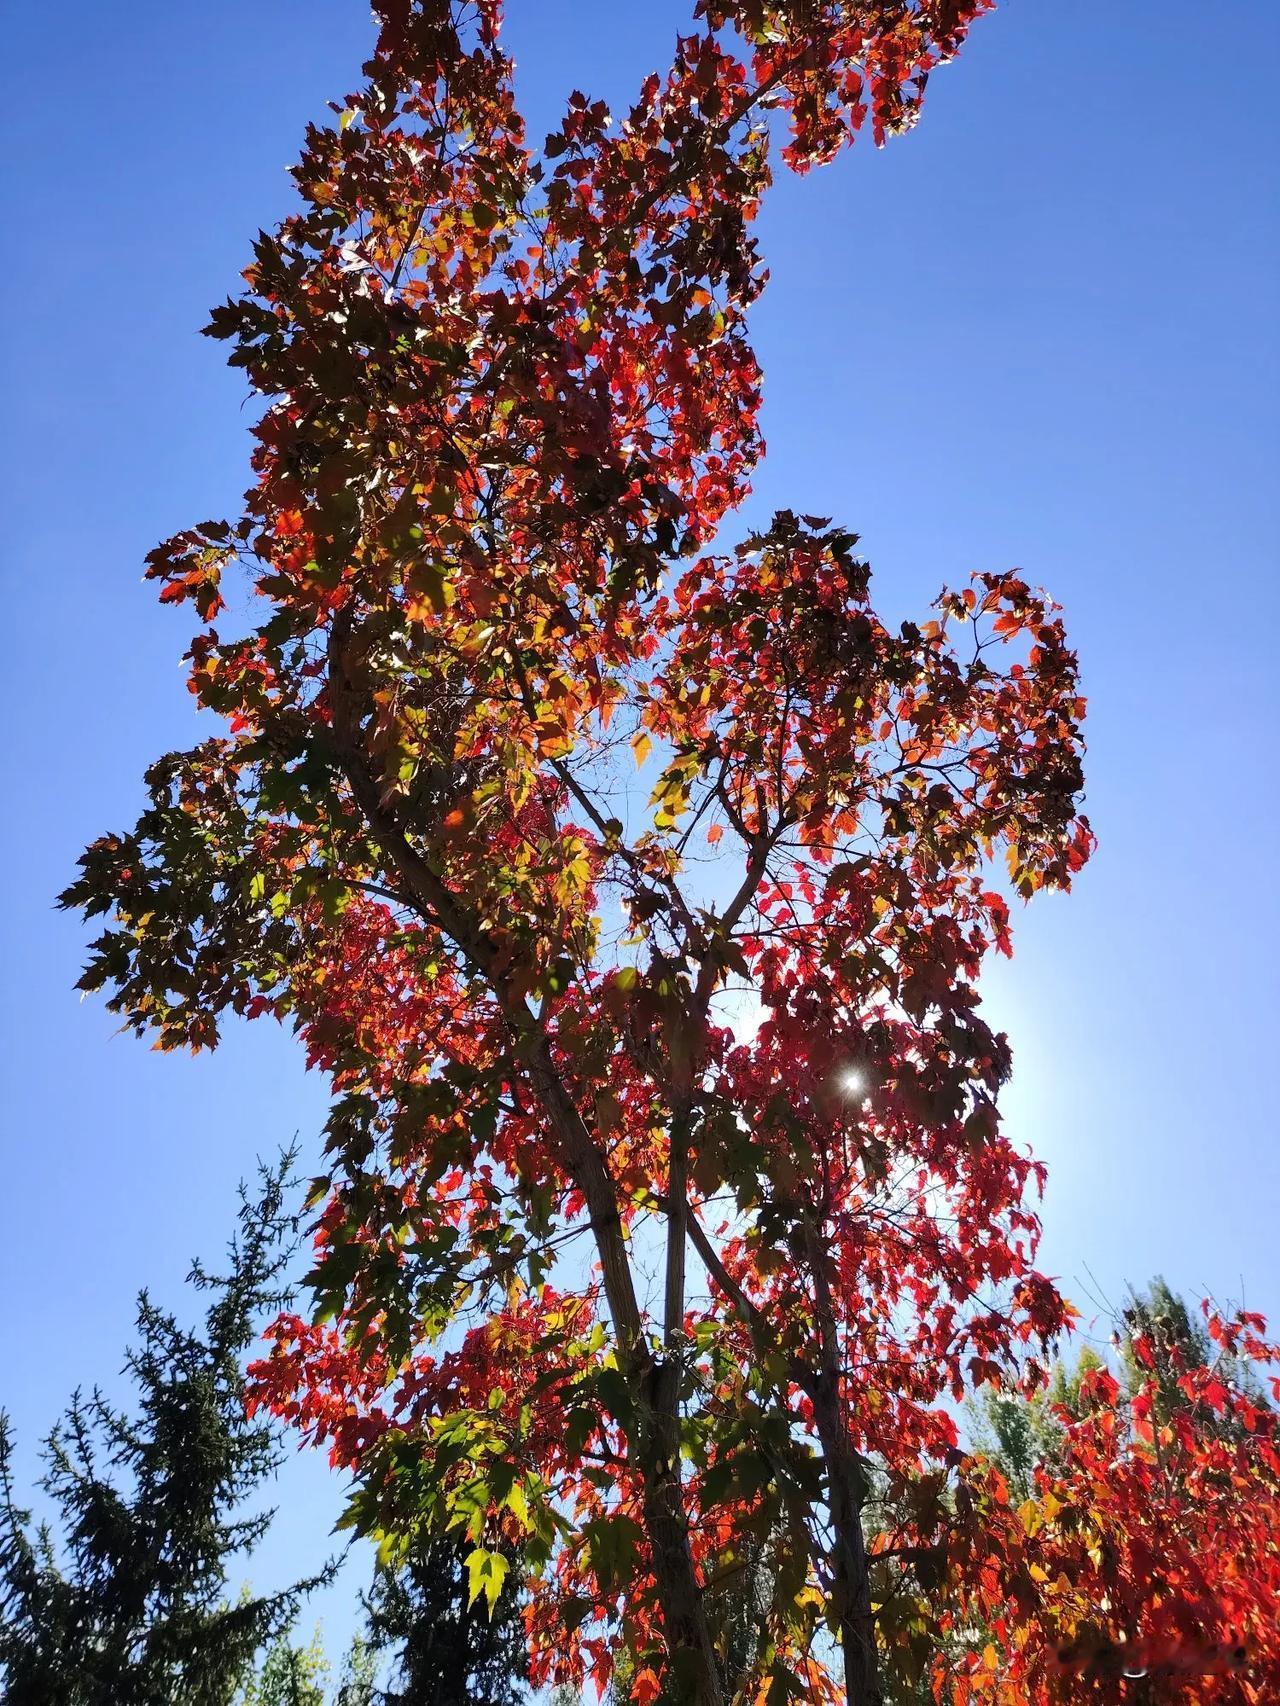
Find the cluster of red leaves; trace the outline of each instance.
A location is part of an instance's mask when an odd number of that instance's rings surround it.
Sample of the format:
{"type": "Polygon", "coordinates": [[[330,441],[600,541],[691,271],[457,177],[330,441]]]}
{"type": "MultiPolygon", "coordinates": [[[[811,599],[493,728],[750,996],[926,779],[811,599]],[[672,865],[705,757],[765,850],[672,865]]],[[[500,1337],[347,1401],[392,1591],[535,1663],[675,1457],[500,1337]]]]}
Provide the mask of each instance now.
{"type": "Polygon", "coordinates": [[[1127,1700],[1147,1706],[1263,1705],[1280,1697],[1280,1411],[1280,1347],[1267,1341],[1263,1318],[1245,1311],[1225,1316],[1205,1305],[1208,1331],[1220,1354],[1206,1366],[1183,1366],[1172,1402],[1140,1337],[1132,1348],[1143,1377],[1130,1393],[1103,1367],[1084,1376],[1077,1413],[1061,1411],[1062,1442],[1036,1471],[1032,1497],[1015,1509],[999,1471],[978,1461],[969,1467],[962,1490],[967,1520],[954,1534],[951,1566],[957,1604],[947,1623],[973,1649],[939,1680],[940,1699],[1024,1706],[1127,1700]]]}
{"type": "Polygon", "coordinates": [[[552,1472],[565,1455],[567,1414],[545,1374],[558,1366],[553,1354],[565,1340],[590,1327],[590,1303],[543,1287],[537,1297],[517,1296],[463,1336],[457,1349],[438,1356],[416,1355],[392,1368],[376,1346],[354,1346],[332,1327],[285,1315],[270,1329],[271,1355],[250,1366],[251,1406],[266,1406],[327,1448],[334,1467],[358,1469],[372,1444],[391,1428],[409,1434],[443,1418],[470,1411],[510,1434],[503,1447],[518,1453],[525,1474],[552,1472]]]}

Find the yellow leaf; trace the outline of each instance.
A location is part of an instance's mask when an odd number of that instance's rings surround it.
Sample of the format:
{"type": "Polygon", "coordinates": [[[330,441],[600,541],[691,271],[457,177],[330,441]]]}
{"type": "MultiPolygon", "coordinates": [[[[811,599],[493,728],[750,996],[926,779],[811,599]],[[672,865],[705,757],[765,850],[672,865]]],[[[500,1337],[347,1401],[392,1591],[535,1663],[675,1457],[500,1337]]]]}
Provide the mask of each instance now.
{"type": "Polygon", "coordinates": [[[632,738],[631,743],[638,767],[642,767],[650,753],[652,749],[652,740],[645,731],[639,730],[632,738]]]}

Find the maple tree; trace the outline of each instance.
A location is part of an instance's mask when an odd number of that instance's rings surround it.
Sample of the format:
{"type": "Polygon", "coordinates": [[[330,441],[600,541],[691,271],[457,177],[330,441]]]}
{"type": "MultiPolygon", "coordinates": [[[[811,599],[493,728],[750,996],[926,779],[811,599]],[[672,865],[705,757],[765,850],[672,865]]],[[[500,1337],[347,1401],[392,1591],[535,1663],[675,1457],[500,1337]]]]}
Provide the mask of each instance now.
{"type": "Polygon", "coordinates": [[[1018,575],[984,575],[894,634],[876,618],[852,531],[786,512],[733,550],[718,541],[760,455],[760,379],[746,318],[765,280],[751,229],[775,156],[799,172],[832,158],[869,122],[877,141],[912,121],[932,66],[956,51],[988,0],[703,0],[666,76],[649,76],[623,122],[577,93],[539,153],[526,146],[494,1],[383,0],[366,84],[308,138],[295,175],[303,208],[258,241],[245,292],[211,322],[265,403],[243,515],[183,532],[148,559],[163,600],[196,607],[189,685],[229,729],[153,765],[139,825],[92,845],[64,902],[109,917],[82,982],[163,1047],[212,1047],[223,1012],[288,1020],[335,1089],[317,1217],[316,1317],[280,1319],[255,1394],[358,1473],[350,1519],[394,1552],[422,1531],[465,1531],[472,1594],[497,1602],[514,1553],[527,1561],[534,1681],[607,1683],[618,1645],[635,1658],[632,1697],[720,1701],[726,1689],[723,1582],[781,1535],[742,1698],[835,1698],[821,1630],[837,1633],[848,1699],[879,1701],[881,1660],[927,1643],[931,1547],[863,1533],[873,1470],[929,1530],[958,1444],[951,1403],[973,1382],[1045,1378],[1035,1355],[1063,1325],[1067,1307],[1034,1265],[1039,1168],[1002,1133],[995,1103],[1010,1055],[980,1015],[975,985],[986,952],[1008,950],[1009,905],[990,866],[1002,854],[1015,892],[1067,886],[1092,846],[1079,806],[1082,700],[1058,613],[1018,575]],[[238,639],[216,628],[234,570],[258,598],[262,619],[238,639]],[[762,1022],[735,1036],[725,993],[752,989],[762,1022]]]}
{"type": "Polygon", "coordinates": [[[964,1519],[951,1525],[949,1601],[938,1626],[967,1638],[953,1643],[935,1678],[939,1699],[1023,1706],[1129,1699],[1143,1706],[1261,1705],[1280,1694],[1280,1416],[1280,1348],[1268,1340],[1261,1315],[1204,1306],[1206,1355],[1179,1302],[1174,1309],[1135,1309],[1125,1347],[1130,1379],[1124,1384],[1100,1361],[1086,1367],[1072,1404],[1054,1406],[1058,1432],[1020,1500],[1011,1497],[1010,1479],[999,1464],[979,1454],[963,1464],[958,1491],[964,1519]]]}

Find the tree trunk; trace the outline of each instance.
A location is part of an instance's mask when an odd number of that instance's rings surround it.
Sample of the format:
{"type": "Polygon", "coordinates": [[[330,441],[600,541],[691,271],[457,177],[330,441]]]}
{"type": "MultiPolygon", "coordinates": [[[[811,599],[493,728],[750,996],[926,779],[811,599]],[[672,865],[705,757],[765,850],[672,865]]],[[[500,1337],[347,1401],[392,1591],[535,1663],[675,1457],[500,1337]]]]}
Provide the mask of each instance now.
{"type": "Polygon", "coordinates": [[[862,1525],[862,1471],[848,1440],[839,1409],[838,1390],[828,1379],[817,1380],[812,1395],[815,1422],[823,1450],[829,1485],[829,1514],[835,1537],[833,1552],[833,1606],[837,1616],[842,1647],[846,1696],[849,1706],[884,1706],[884,1695],[879,1675],[874,1612],[871,1599],[868,1557],[862,1525]]]}
{"type": "Polygon", "coordinates": [[[637,1420],[628,1433],[640,1467],[643,1484],[643,1512],[675,1697],[691,1706],[721,1706],[722,1690],[689,1541],[685,1496],[680,1474],[677,1366],[672,1360],[655,1362],[647,1346],[635,1294],[613,1186],[605,1164],[556,1073],[544,1039],[530,1054],[530,1077],[541,1104],[562,1141],[575,1181],[587,1199],[622,1368],[637,1402],[637,1420]]]}
{"type": "MultiPolygon", "coordinates": [[[[329,635],[329,689],[335,744],[358,803],[386,858],[397,872],[424,919],[442,928],[474,971],[487,979],[509,1026],[531,1090],[557,1139],[562,1165],[586,1198],[623,1372],[635,1398],[638,1421],[628,1434],[644,1481],[643,1512],[674,1687],[689,1706],[722,1706],[722,1691],[689,1542],[684,1492],[679,1469],[679,1432],[674,1363],[656,1363],[648,1347],[623,1234],[615,1186],[599,1148],[558,1072],[546,1034],[524,998],[514,993],[480,924],[420,853],[371,774],[345,664],[345,651],[354,623],[350,607],[334,616],[329,635]]],[[[668,1275],[668,1301],[683,1292],[683,1217],[678,1221],[681,1250],[678,1276],[668,1275]]]]}
{"type": "Polygon", "coordinates": [[[672,1365],[658,1364],[641,1382],[643,1392],[637,1442],[644,1484],[643,1507],[667,1649],[673,1698],[694,1706],[721,1706],[722,1687],[705,1615],[702,1592],[693,1563],[679,1465],[678,1419],[664,1389],[677,1372],[672,1365]]]}

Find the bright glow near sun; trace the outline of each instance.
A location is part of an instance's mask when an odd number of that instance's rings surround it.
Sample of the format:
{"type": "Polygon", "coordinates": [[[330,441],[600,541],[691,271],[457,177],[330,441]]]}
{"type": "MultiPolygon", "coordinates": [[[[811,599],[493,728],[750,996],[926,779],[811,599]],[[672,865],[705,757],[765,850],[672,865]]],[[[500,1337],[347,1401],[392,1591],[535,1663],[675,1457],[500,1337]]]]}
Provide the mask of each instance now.
{"type": "Polygon", "coordinates": [[[847,1068],[840,1075],[840,1086],[846,1095],[858,1095],[863,1093],[866,1087],[864,1075],[857,1068],[847,1068]]]}

